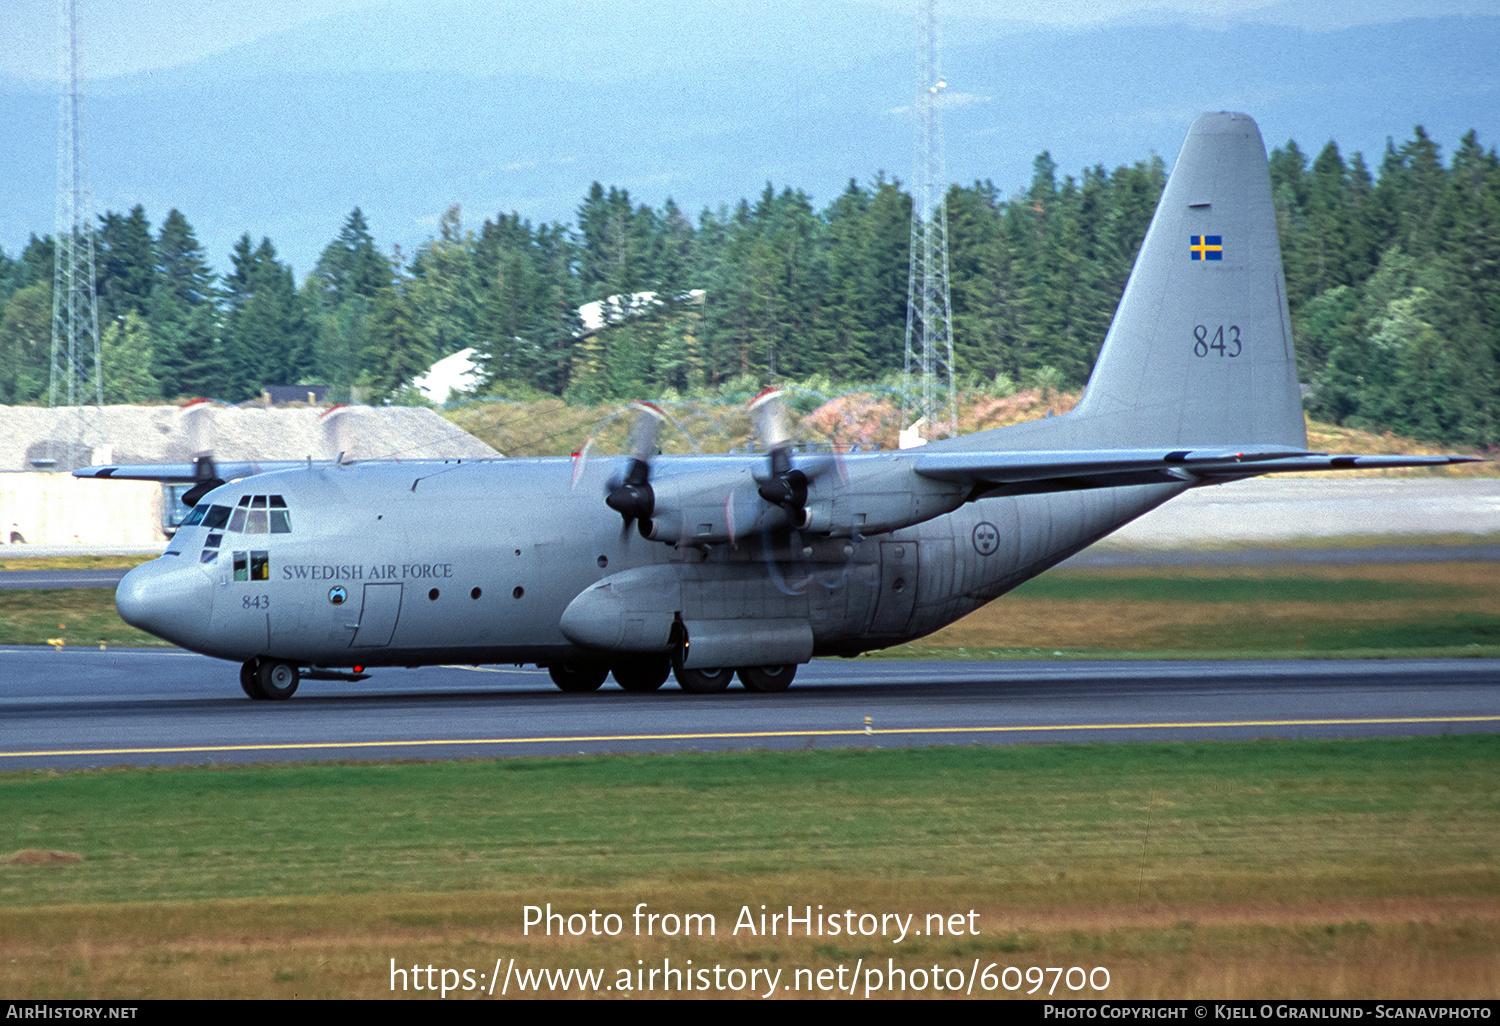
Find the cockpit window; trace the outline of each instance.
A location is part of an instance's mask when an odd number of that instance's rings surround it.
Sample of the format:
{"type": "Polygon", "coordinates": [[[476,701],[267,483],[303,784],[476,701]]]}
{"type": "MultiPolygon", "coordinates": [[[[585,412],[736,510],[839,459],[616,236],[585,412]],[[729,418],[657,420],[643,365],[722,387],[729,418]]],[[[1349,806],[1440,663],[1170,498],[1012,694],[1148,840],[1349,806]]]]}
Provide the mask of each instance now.
{"type": "Polygon", "coordinates": [[[272,534],[285,534],[291,532],[289,514],[283,496],[273,494],[270,498],[270,529],[272,534]]]}
{"type": "Polygon", "coordinates": [[[201,523],[210,508],[208,503],[203,503],[194,507],[183,521],[182,526],[185,527],[195,526],[201,523]]]}
{"type": "Polygon", "coordinates": [[[240,497],[235,507],[231,510],[226,507],[213,507],[203,519],[203,525],[210,528],[224,528],[232,532],[251,534],[291,534],[290,513],[283,495],[245,495],[240,497]],[[214,511],[222,511],[223,519],[215,522],[214,511]]]}
{"type": "Polygon", "coordinates": [[[252,534],[263,534],[268,533],[268,523],[266,505],[267,497],[263,495],[252,496],[251,508],[245,521],[245,532],[252,534]]]}
{"type": "Polygon", "coordinates": [[[265,550],[248,551],[236,551],[232,552],[234,580],[238,582],[251,581],[268,581],[270,577],[269,552],[265,550]]]}
{"type": "Polygon", "coordinates": [[[203,519],[203,526],[211,530],[223,528],[227,523],[231,512],[228,507],[217,505],[211,505],[203,519]]]}

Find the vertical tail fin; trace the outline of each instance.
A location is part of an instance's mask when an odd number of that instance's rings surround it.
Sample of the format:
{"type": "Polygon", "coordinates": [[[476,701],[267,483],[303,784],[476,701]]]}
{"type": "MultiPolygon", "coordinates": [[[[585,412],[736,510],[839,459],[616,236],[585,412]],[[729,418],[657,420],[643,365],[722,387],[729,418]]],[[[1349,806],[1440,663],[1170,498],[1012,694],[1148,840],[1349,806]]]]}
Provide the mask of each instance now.
{"type": "Polygon", "coordinates": [[[1243,113],[1210,113],[1197,118],[1190,129],[1145,238],[1082,400],[1068,415],[1005,429],[1005,438],[985,443],[1017,448],[1213,447],[1264,444],[1306,448],[1306,438],[1265,147],[1255,122],[1243,113]]]}
{"type": "Polygon", "coordinates": [[[1306,447],[1306,438],[1266,154],[1256,122],[1244,114],[1215,113],[1199,116],[1191,127],[1146,236],[1076,416],[1102,434],[1096,441],[1113,445],[1231,445],[1261,443],[1306,447]]]}

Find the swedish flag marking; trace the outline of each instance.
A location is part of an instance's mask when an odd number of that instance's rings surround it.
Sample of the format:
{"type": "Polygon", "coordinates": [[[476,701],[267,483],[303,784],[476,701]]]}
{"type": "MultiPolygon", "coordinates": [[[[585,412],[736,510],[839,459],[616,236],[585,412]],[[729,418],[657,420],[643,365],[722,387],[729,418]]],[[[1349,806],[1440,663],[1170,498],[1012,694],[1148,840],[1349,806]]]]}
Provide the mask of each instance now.
{"type": "Polygon", "coordinates": [[[1223,251],[1222,236],[1216,235],[1208,235],[1204,236],[1194,235],[1190,237],[1190,255],[1192,260],[1197,261],[1206,260],[1217,261],[1223,259],[1223,251]]]}

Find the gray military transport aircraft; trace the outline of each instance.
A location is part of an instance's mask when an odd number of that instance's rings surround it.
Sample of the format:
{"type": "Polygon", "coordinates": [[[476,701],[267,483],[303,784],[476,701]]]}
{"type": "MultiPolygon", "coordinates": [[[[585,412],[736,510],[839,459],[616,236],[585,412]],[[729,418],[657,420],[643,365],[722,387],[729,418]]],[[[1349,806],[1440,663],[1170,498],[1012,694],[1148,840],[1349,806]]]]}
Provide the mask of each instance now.
{"type": "Polygon", "coordinates": [[[1466,457],[1337,456],[1308,452],[1265,148],[1255,122],[1243,114],[1212,113],[1195,120],[1170,176],[1081,402],[1067,414],[892,452],[854,453],[838,459],[792,452],[775,398],[763,396],[756,411],[768,455],[654,457],[653,410],[641,405],[633,457],[584,463],[564,458],[461,461],[102,467],[74,472],[81,476],[199,482],[187,501],[195,507],[162,556],[129,572],[118,587],[116,606],[125,621],[188,649],[241,663],[241,687],[253,699],[287,699],[302,679],[360,680],[369,667],[507,663],[543,665],[563,691],[592,691],[611,674],[626,691],[654,691],[673,673],[686,692],[722,692],[736,675],[751,692],[783,691],[800,665],[817,656],[850,656],[921,637],[961,617],[1188,489],[1275,472],[1453,463],[1466,457]]]}

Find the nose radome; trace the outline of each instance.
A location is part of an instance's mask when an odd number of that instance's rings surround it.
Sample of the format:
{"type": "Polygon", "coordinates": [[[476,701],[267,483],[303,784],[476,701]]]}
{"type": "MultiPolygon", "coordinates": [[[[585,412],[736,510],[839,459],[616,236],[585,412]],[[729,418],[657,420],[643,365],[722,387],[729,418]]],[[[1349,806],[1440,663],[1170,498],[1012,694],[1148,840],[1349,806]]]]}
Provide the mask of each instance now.
{"type": "Polygon", "coordinates": [[[180,557],[164,556],[135,568],[125,575],[116,589],[116,606],[120,616],[126,623],[184,647],[197,648],[208,627],[212,601],[212,583],[196,564],[182,562],[180,557]]]}

